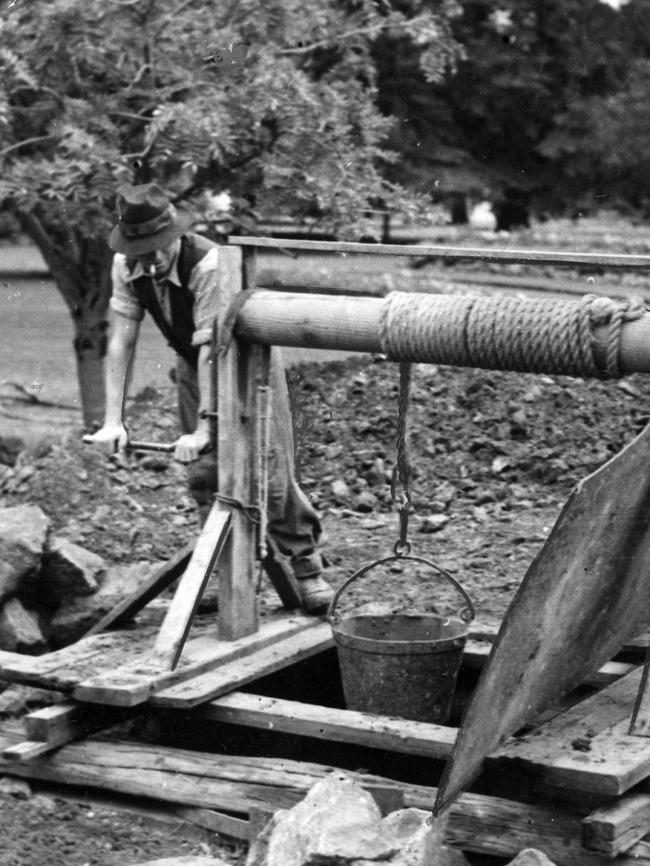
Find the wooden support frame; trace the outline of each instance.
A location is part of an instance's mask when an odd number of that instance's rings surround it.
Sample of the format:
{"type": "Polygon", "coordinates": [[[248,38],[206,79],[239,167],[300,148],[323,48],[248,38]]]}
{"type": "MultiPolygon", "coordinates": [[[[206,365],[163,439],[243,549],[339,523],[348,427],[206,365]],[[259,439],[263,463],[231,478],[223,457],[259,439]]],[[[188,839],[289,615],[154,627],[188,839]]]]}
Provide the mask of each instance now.
{"type": "Polygon", "coordinates": [[[255,453],[255,400],[257,387],[269,384],[269,351],[261,346],[241,346],[238,338],[225,333],[230,305],[243,288],[243,257],[241,248],[226,246],[220,249],[218,331],[220,347],[215,370],[218,413],[217,430],[218,470],[218,493],[233,501],[231,532],[223,553],[219,573],[219,599],[218,632],[221,640],[234,640],[254,633],[258,627],[255,566],[257,531],[247,508],[256,503],[251,455],[255,453]]]}

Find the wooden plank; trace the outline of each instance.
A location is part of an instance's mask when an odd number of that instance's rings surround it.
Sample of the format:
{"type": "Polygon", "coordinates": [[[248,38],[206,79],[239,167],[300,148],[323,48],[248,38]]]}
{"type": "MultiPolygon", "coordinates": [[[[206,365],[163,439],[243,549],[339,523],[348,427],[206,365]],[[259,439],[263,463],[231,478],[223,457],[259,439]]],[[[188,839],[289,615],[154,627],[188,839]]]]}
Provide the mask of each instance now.
{"type": "MultiPolygon", "coordinates": [[[[268,353],[257,347],[244,345],[234,337],[225,348],[228,313],[231,302],[239,295],[243,287],[242,249],[223,245],[219,250],[220,264],[218,273],[219,291],[218,333],[221,346],[216,363],[218,418],[217,425],[218,453],[218,492],[245,506],[255,503],[254,470],[256,407],[257,386],[268,381],[268,353]]],[[[219,635],[222,640],[234,640],[254,633],[258,626],[255,564],[256,528],[242,508],[234,507],[232,515],[231,533],[221,558],[219,573],[219,604],[218,619],[219,635]]]]}
{"type": "Polygon", "coordinates": [[[278,240],[263,237],[231,236],[229,244],[245,247],[270,248],[283,248],[315,252],[352,253],[364,253],[373,255],[414,256],[419,258],[427,256],[448,259],[461,259],[518,264],[532,263],[571,266],[586,266],[614,268],[650,269],[650,256],[625,254],[510,249],[503,247],[460,247],[444,245],[417,245],[383,244],[287,239],[278,240]]]}
{"type": "Polygon", "coordinates": [[[100,633],[131,618],[181,576],[190,560],[194,544],[192,543],[187,545],[169,561],[164,563],[141,585],[132,593],[120,602],[88,631],[86,637],[100,633]]]}
{"type": "Polygon", "coordinates": [[[226,835],[249,842],[254,837],[251,832],[252,828],[251,821],[211,809],[203,809],[195,807],[185,807],[179,806],[174,809],[174,814],[183,819],[220,835],[226,835]]]}
{"type": "Polygon", "coordinates": [[[154,662],[162,667],[169,667],[172,671],[178,663],[200,601],[208,581],[223,549],[229,530],[232,518],[230,512],[224,509],[220,502],[214,502],[200,534],[188,565],[181,579],[156,639],[153,650],[154,662]]]}
{"type": "Polygon", "coordinates": [[[257,633],[233,641],[202,638],[189,643],[178,667],[173,671],[162,668],[149,659],[139,663],[126,665],[83,681],[74,688],[73,695],[77,700],[116,706],[134,706],[145,702],[155,693],[170,686],[198,676],[210,670],[252,653],[281,639],[314,626],[313,618],[297,615],[282,614],[268,619],[257,633]]]}
{"type": "Polygon", "coordinates": [[[650,794],[635,794],[626,797],[608,806],[595,810],[583,820],[583,845],[590,850],[600,852],[612,857],[626,851],[650,832],[650,794]]]}
{"type": "Polygon", "coordinates": [[[1,661],[0,679],[62,691],[70,691],[81,681],[99,672],[116,668],[123,664],[126,657],[133,663],[149,657],[157,626],[140,626],[137,630],[108,632],[83,638],[69,647],[38,657],[19,655],[6,661],[1,661]]]}
{"type": "Polygon", "coordinates": [[[204,674],[158,692],[150,699],[153,705],[170,708],[190,708],[242,687],[247,684],[314,655],[334,645],[330,625],[311,618],[311,627],[298,633],[277,641],[242,658],[236,659],[204,674]]]}
{"type": "Polygon", "coordinates": [[[433,759],[446,759],[450,754],[457,732],[455,728],[438,725],[302,703],[240,692],[234,692],[195,709],[194,714],[203,719],[295,734],[330,741],[352,743],[357,745],[422,756],[433,759]]]}
{"type": "MultiPolygon", "coordinates": [[[[258,810],[268,813],[297,803],[312,786],[335,768],[283,759],[245,758],[113,742],[103,739],[64,746],[53,755],[26,763],[3,764],[2,771],[10,775],[154,798],[158,801],[246,815],[258,810]]],[[[534,847],[543,852],[558,866],[606,866],[611,862],[605,856],[585,850],[581,844],[581,816],[548,807],[531,806],[504,799],[466,793],[452,808],[445,841],[465,850],[511,859],[524,848],[534,847]]],[[[370,792],[394,788],[403,795],[405,806],[429,810],[437,792],[435,788],[397,783],[385,778],[350,772],[350,776],[370,792]]],[[[5,728],[0,734],[0,749],[10,741],[5,728]]],[[[619,858],[618,866],[632,866],[632,860],[619,858]]]]}
{"type": "MultiPolygon", "coordinates": [[[[610,684],[634,669],[636,665],[625,662],[607,662],[596,671],[585,679],[580,685],[587,685],[601,688],[610,684]]],[[[474,641],[470,639],[466,644],[463,655],[463,666],[473,669],[482,669],[487,662],[491,651],[491,646],[485,642],[474,641]]]]}
{"type": "Polygon", "coordinates": [[[650,594],[648,590],[648,567],[650,563],[650,474],[638,470],[650,462],[650,431],[649,427],[602,467],[575,486],[545,544],[532,563],[504,619],[493,652],[466,709],[455,749],[441,782],[438,809],[465,788],[480,771],[482,763],[505,740],[550,705],[555,704],[616,653],[625,641],[639,634],[650,619],[650,594]]]}
{"type": "Polygon", "coordinates": [[[82,710],[80,705],[72,703],[64,703],[46,707],[30,713],[24,717],[25,731],[28,739],[46,742],[60,735],[67,736],[79,726],[82,710]]]}
{"type": "Polygon", "coordinates": [[[485,764],[486,771],[511,770],[524,777],[568,791],[587,792],[613,797],[621,795],[650,775],[650,740],[628,735],[629,720],[641,675],[641,668],[636,668],[632,672],[531,732],[510,742],[487,758],[485,764]]]}

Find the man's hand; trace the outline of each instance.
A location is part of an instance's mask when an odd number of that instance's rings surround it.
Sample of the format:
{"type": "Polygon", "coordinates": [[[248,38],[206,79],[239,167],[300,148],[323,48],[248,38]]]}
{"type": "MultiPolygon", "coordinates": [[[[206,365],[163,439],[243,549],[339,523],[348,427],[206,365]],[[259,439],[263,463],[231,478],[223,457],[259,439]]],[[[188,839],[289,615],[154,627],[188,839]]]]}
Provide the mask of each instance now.
{"type": "Polygon", "coordinates": [[[93,434],[84,436],[83,441],[90,444],[97,444],[102,446],[104,450],[110,453],[121,452],[125,450],[128,443],[128,435],[126,429],[123,424],[106,424],[93,434]]]}
{"type": "Polygon", "coordinates": [[[174,458],[179,461],[185,463],[191,462],[198,459],[200,453],[209,449],[211,438],[209,431],[202,430],[198,430],[193,433],[183,435],[176,440],[175,445],[174,458]]]}

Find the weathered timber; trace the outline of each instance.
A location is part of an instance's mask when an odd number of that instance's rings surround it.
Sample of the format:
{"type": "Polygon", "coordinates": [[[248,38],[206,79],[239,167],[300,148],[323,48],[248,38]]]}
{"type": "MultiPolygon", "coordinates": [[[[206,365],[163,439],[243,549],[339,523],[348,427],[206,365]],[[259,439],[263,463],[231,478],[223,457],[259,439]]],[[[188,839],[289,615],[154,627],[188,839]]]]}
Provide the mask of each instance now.
{"type": "Polygon", "coordinates": [[[629,720],[641,676],[641,668],[637,669],[526,735],[512,741],[489,756],[484,763],[486,771],[510,770],[518,776],[569,791],[592,793],[612,797],[619,796],[650,775],[650,741],[646,738],[635,737],[628,734],[629,720]]]}
{"type": "Polygon", "coordinates": [[[221,665],[215,669],[174,686],[160,691],[151,698],[152,704],[169,708],[190,708],[242,687],[247,684],[314,655],[333,646],[331,628],[328,624],[312,620],[312,627],[296,634],[287,636],[244,657],[221,665]]]}
{"type": "MultiPolygon", "coordinates": [[[[169,803],[227,812],[239,816],[248,816],[256,810],[266,813],[289,807],[302,799],[314,783],[332,771],[332,767],[280,759],[237,757],[114,742],[103,739],[67,745],[52,755],[25,763],[6,763],[0,768],[6,774],[141,796],[169,803]]],[[[533,847],[542,851],[558,866],[605,866],[611,862],[607,857],[584,849],[581,844],[581,816],[545,807],[524,805],[504,799],[466,793],[452,808],[445,841],[469,851],[513,858],[522,848],[533,847]]],[[[350,772],[351,776],[369,792],[391,788],[402,793],[405,807],[430,809],[437,789],[393,782],[385,778],[350,772]]],[[[0,735],[0,749],[10,745],[12,738],[6,728],[0,735]]],[[[620,857],[618,866],[631,866],[632,861],[620,857]]]]}
{"type": "Polygon", "coordinates": [[[80,682],[102,671],[115,669],[124,664],[125,657],[135,664],[149,656],[158,627],[146,625],[132,631],[113,631],[82,638],[74,644],[46,655],[35,657],[7,653],[0,657],[0,679],[69,692],[80,682]]]}
{"type": "Polygon", "coordinates": [[[633,794],[620,799],[611,805],[595,810],[583,820],[583,843],[585,848],[606,854],[612,857],[626,851],[650,832],[650,794],[633,794]]]}
{"type": "Polygon", "coordinates": [[[445,759],[449,756],[457,732],[455,728],[439,725],[308,704],[239,692],[235,692],[196,708],[193,714],[202,719],[295,734],[330,741],[350,743],[435,759],[445,759]]]}
{"type": "Polygon", "coordinates": [[[190,559],[194,545],[191,543],[186,546],[170,560],[164,563],[135,591],[124,599],[95,624],[88,632],[86,636],[97,634],[121,623],[133,617],[144,607],[177,580],[184,571],[190,559]]]}
{"type": "MultiPolygon", "coordinates": [[[[625,641],[638,635],[650,618],[650,595],[646,592],[650,553],[650,477],[638,470],[650,460],[650,427],[646,429],[621,451],[573,489],[547,540],[529,568],[503,620],[493,652],[466,709],[455,748],[440,786],[438,809],[470,784],[479,772],[484,759],[543,710],[569,693],[616,653],[625,641]]],[[[615,774],[617,754],[611,742],[607,754],[608,765],[615,774]]],[[[637,751],[625,747],[630,754],[650,759],[650,747],[637,751]]],[[[601,779],[605,777],[602,765],[594,764],[601,779]]],[[[623,679],[627,684],[634,673],[623,679]]]]}
{"type": "Polygon", "coordinates": [[[463,247],[423,244],[419,245],[381,244],[328,241],[316,241],[284,239],[280,242],[271,238],[240,236],[231,236],[229,244],[247,247],[270,248],[284,247],[290,249],[317,252],[330,252],[342,254],[363,253],[375,255],[412,256],[420,258],[426,256],[448,259],[475,260],[513,264],[525,264],[530,263],[572,266],[592,266],[599,269],[604,267],[613,268],[650,269],[650,255],[644,255],[509,249],[505,247],[463,247]]]}
{"type": "MultiPolygon", "coordinates": [[[[259,290],[249,298],[237,316],[236,331],[239,337],[253,342],[284,346],[380,353],[382,349],[380,338],[380,320],[385,300],[368,297],[309,295],[259,290]]],[[[619,361],[622,372],[650,372],[650,313],[635,320],[624,322],[621,331],[619,361]]],[[[608,327],[595,327],[594,332],[594,352],[597,362],[604,367],[608,327]]],[[[453,363],[442,348],[421,359],[429,363],[453,363]]],[[[507,298],[492,299],[500,305],[501,311],[507,298]]],[[[454,296],[447,296],[449,308],[453,310],[454,296]]],[[[512,369],[504,362],[502,369],[512,369]]],[[[505,328],[508,321],[503,312],[505,328]]],[[[549,300],[550,305],[557,302],[549,300]]]]}
{"type": "MultiPolygon", "coordinates": [[[[218,413],[217,430],[218,474],[218,493],[245,507],[256,502],[254,486],[254,461],[250,458],[255,452],[256,410],[257,387],[268,383],[269,367],[269,352],[260,346],[250,346],[241,351],[238,339],[225,333],[229,325],[229,306],[243,290],[242,276],[244,272],[240,247],[220,247],[219,288],[218,332],[220,347],[215,370],[218,413]]],[[[255,565],[256,547],[256,528],[242,507],[232,507],[231,533],[222,555],[219,571],[219,602],[218,623],[219,635],[222,640],[234,640],[254,633],[258,626],[255,565]]],[[[253,263],[247,262],[249,271],[253,263]]]]}
{"type": "Polygon", "coordinates": [[[145,702],[155,693],[175,684],[195,677],[275,643],[280,639],[319,625],[312,617],[285,614],[269,618],[256,633],[234,640],[216,640],[203,637],[189,643],[178,667],[172,671],[147,660],[134,664],[127,664],[81,682],[74,688],[73,695],[77,700],[116,706],[135,706],[145,702]]]}
{"type": "Polygon", "coordinates": [[[193,619],[208,581],[223,549],[231,523],[231,513],[223,508],[219,502],[215,502],[204,524],[188,565],[181,579],[154,644],[152,661],[163,667],[175,668],[180,657],[192,624],[193,619]]]}
{"type": "MultiPolygon", "coordinates": [[[[624,662],[614,662],[607,662],[583,681],[580,685],[592,686],[596,688],[601,688],[612,683],[635,668],[635,664],[624,662]]],[[[486,642],[474,641],[470,639],[466,643],[463,654],[463,666],[475,669],[481,669],[485,666],[492,647],[486,642]]]]}
{"type": "Polygon", "coordinates": [[[646,647],[644,666],[638,692],[633,709],[630,722],[629,731],[631,735],[650,737],[650,641],[646,647]]]}
{"type": "Polygon", "coordinates": [[[183,819],[206,829],[212,832],[230,836],[234,838],[250,841],[253,837],[251,833],[252,825],[251,821],[211,809],[178,806],[174,810],[174,814],[183,819]]]}

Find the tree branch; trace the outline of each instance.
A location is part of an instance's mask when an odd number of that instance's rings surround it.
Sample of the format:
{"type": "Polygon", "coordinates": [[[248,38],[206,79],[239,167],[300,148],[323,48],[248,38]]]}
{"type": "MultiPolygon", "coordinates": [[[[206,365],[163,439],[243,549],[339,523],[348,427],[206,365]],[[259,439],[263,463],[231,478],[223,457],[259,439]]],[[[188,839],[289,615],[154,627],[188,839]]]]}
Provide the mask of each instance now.
{"type": "Polygon", "coordinates": [[[367,36],[386,29],[405,28],[414,22],[409,21],[402,22],[382,22],[363,28],[357,28],[341,34],[333,34],[332,38],[320,40],[309,45],[293,48],[281,49],[278,53],[282,55],[299,55],[306,54],[323,47],[330,47],[333,42],[340,42],[358,35],[367,36]]]}
{"type": "Polygon", "coordinates": [[[51,134],[29,138],[13,144],[0,151],[0,158],[15,150],[31,144],[38,143],[50,140],[55,137],[51,134]]]}

